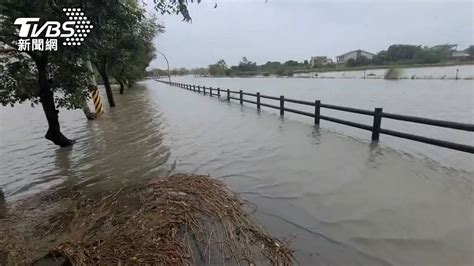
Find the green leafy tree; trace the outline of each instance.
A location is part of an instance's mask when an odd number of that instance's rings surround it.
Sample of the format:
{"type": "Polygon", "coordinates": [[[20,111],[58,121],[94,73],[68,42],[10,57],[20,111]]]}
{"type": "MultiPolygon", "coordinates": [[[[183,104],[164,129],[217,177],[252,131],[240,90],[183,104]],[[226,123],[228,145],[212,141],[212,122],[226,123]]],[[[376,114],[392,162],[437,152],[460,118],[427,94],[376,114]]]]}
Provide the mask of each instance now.
{"type": "Polygon", "coordinates": [[[115,103],[109,77],[112,73],[112,69],[116,63],[126,57],[130,50],[121,48],[130,43],[129,37],[129,33],[134,31],[144,17],[144,10],[138,7],[135,1],[119,2],[119,4],[111,5],[104,9],[96,10],[91,10],[89,14],[97,25],[94,30],[92,36],[88,38],[91,49],[90,56],[91,60],[101,77],[104,85],[108,101],[110,106],[114,107],[115,103]]]}
{"type": "Polygon", "coordinates": [[[157,32],[164,32],[164,27],[156,23],[154,17],[150,18],[147,18],[140,21],[133,31],[125,32],[123,37],[117,45],[117,49],[120,51],[111,63],[111,73],[114,78],[120,85],[119,93],[123,94],[125,87],[130,87],[138,80],[143,79],[146,75],[146,69],[151,61],[155,58],[155,49],[153,43],[153,39],[157,32]]]}
{"type": "Polygon", "coordinates": [[[209,74],[213,76],[221,76],[226,75],[226,72],[228,68],[226,62],[222,59],[220,59],[217,63],[209,65],[209,74]]]}
{"type": "Polygon", "coordinates": [[[254,62],[250,61],[245,57],[243,57],[238,66],[238,70],[242,72],[249,72],[256,71],[257,69],[257,64],[254,62]]]}
{"type": "MultiPolygon", "coordinates": [[[[73,141],[67,138],[61,133],[57,107],[76,108],[81,108],[88,94],[87,83],[88,70],[83,66],[79,60],[84,53],[83,47],[63,47],[59,45],[57,52],[43,51],[32,51],[18,52],[18,28],[13,23],[17,17],[40,17],[42,21],[51,20],[63,22],[68,20],[62,11],[62,7],[58,6],[52,1],[39,1],[35,2],[24,0],[3,0],[0,4],[0,41],[13,49],[0,63],[4,65],[3,70],[0,74],[0,99],[3,105],[12,105],[29,100],[34,104],[41,103],[48,123],[48,129],[45,137],[57,145],[62,146],[72,145],[73,141]]],[[[64,1],[66,5],[72,3],[68,1],[64,1]]]]}
{"type": "Polygon", "coordinates": [[[278,68],[275,73],[277,76],[284,76],[285,74],[285,69],[283,68],[278,68]]]}
{"type": "Polygon", "coordinates": [[[289,60],[285,62],[284,65],[288,67],[298,67],[300,65],[297,61],[293,60],[289,60]]]}
{"type": "Polygon", "coordinates": [[[429,63],[427,64],[433,63],[437,63],[441,62],[443,58],[445,58],[446,57],[442,54],[445,52],[441,51],[437,51],[436,49],[424,48],[422,50],[417,53],[413,61],[415,63],[429,63]]]}
{"type": "Polygon", "coordinates": [[[390,57],[387,52],[387,51],[384,50],[379,52],[373,57],[372,62],[373,60],[373,64],[380,65],[382,65],[390,63],[390,57]]]}
{"type": "Polygon", "coordinates": [[[414,59],[417,53],[418,53],[422,50],[422,46],[413,45],[399,44],[395,44],[397,45],[392,45],[388,48],[387,53],[387,54],[391,60],[392,61],[401,61],[405,60],[406,61],[414,59]]]}
{"type": "Polygon", "coordinates": [[[436,46],[432,48],[427,47],[423,47],[419,45],[411,45],[395,44],[397,45],[392,45],[385,51],[380,51],[373,59],[373,63],[378,65],[389,64],[421,64],[438,63],[445,60],[448,60],[451,54],[452,49],[453,45],[442,45],[436,46]]]}
{"type": "Polygon", "coordinates": [[[356,61],[356,65],[358,66],[362,66],[369,65],[371,62],[372,61],[365,56],[361,55],[357,57],[356,61]]]}
{"type": "Polygon", "coordinates": [[[190,72],[195,75],[201,75],[199,76],[207,75],[208,73],[208,69],[206,68],[195,68],[190,71],[190,72]]]}
{"type": "MultiPolygon", "coordinates": [[[[64,136],[61,131],[58,116],[58,107],[75,108],[81,108],[89,94],[89,89],[87,85],[90,73],[83,63],[90,58],[95,64],[99,70],[108,74],[109,61],[117,54],[117,42],[126,29],[131,29],[130,24],[143,18],[142,13],[133,11],[133,0],[66,0],[60,1],[46,0],[42,1],[20,0],[0,0],[0,43],[5,44],[12,50],[1,60],[0,85],[0,102],[4,105],[12,105],[29,100],[34,104],[41,104],[48,123],[48,128],[45,138],[60,146],[73,145],[73,141],[64,136]],[[18,27],[13,24],[17,17],[40,17],[42,23],[48,20],[63,22],[67,19],[62,9],[68,7],[79,7],[86,13],[94,28],[81,46],[71,47],[58,46],[58,51],[52,52],[18,52],[18,27]],[[118,31],[118,25],[124,26],[118,31]]],[[[191,20],[187,7],[189,3],[201,1],[183,0],[156,0],[154,9],[163,14],[181,14],[185,21],[191,20]]],[[[107,89],[107,95],[111,94],[111,90],[107,89]]]]}

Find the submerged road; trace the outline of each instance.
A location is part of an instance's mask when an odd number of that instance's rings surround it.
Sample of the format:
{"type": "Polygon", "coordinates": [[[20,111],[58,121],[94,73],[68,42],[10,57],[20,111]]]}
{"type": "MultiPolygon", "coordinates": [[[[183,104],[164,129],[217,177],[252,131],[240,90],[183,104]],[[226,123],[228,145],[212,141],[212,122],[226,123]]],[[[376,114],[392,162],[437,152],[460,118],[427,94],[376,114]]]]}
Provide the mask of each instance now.
{"type": "Polygon", "coordinates": [[[473,172],[469,169],[445,167],[435,161],[419,158],[392,148],[388,145],[368,145],[365,140],[321,128],[315,128],[312,124],[264,111],[257,113],[254,108],[203,96],[150,80],[116,98],[117,106],[97,121],[87,122],[80,111],[64,111],[60,113],[65,134],[79,141],[70,149],[57,149],[43,139],[45,123],[42,113],[26,105],[0,110],[1,132],[0,156],[3,164],[0,174],[0,186],[8,201],[63,183],[68,184],[82,183],[91,193],[160,175],[176,172],[207,174],[223,180],[233,189],[256,206],[256,215],[272,234],[291,237],[300,264],[342,265],[471,265],[473,261],[473,172]]]}

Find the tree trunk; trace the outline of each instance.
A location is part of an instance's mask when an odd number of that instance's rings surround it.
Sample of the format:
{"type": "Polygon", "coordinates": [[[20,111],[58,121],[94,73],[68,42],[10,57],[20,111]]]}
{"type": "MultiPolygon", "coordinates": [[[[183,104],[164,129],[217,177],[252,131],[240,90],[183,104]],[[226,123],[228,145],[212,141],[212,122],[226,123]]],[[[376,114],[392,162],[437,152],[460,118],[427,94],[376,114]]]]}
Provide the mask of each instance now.
{"type": "Polygon", "coordinates": [[[113,93],[110,84],[107,72],[107,69],[105,64],[103,64],[98,70],[102,78],[106,92],[107,97],[110,107],[115,107],[115,101],[114,103],[113,93]]]}
{"type": "Polygon", "coordinates": [[[124,93],[124,86],[125,88],[124,83],[122,80],[118,79],[117,78],[118,83],[119,81],[120,87],[119,93],[122,94],[124,93]]]}
{"type": "MultiPolygon", "coordinates": [[[[5,218],[7,213],[6,202],[5,197],[1,188],[0,189],[0,219],[5,218]]],[[[3,262],[0,257],[0,262],[4,263],[3,262]]]]}
{"type": "Polygon", "coordinates": [[[45,138],[51,141],[55,144],[63,147],[72,145],[74,141],[67,138],[61,133],[60,128],[58,117],[59,112],[55,107],[54,99],[54,95],[50,88],[46,70],[47,66],[46,58],[37,64],[38,70],[38,80],[40,91],[39,95],[42,106],[47,119],[48,124],[49,128],[45,136],[45,138]]]}

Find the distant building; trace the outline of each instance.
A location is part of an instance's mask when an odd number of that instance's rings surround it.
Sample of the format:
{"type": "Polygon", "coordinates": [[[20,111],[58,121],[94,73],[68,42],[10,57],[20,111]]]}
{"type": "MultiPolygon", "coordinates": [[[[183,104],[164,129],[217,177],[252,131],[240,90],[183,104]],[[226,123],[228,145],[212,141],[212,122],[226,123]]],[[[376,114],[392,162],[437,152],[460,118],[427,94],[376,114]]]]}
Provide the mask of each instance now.
{"type": "Polygon", "coordinates": [[[440,45],[437,45],[430,48],[430,49],[438,51],[447,53],[448,57],[452,58],[453,59],[461,59],[465,58],[470,57],[469,52],[460,50],[462,51],[457,50],[458,46],[457,44],[444,44],[440,45]]]}
{"type": "Polygon", "coordinates": [[[343,64],[347,63],[348,60],[351,59],[357,60],[360,56],[363,56],[367,58],[368,59],[372,59],[375,55],[375,54],[361,50],[355,50],[343,54],[336,57],[337,61],[337,64],[343,64]]]}
{"type": "Polygon", "coordinates": [[[470,54],[468,52],[464,51],[452,51],[451,53],[451,57],[456,58],[463,58],[470,57],[470,54]]]}
{"type": "Polygon", "coordinates": [[[451,51],[449,52],[455,51],[457,50],[457,46],[459,45],[455,44],[441,44],[443,45],[438,45],[431,47],[431,49],[436,50],[442,50],[451,51]]]}
{"type": "Polygon", "coordinates": [[[311,62],[310,60],[311,67],[314,67],[316,65],[326,65],[334,63],[332,62],[334,61],[326,56],[313,56],[315,57],[311,57],[311,62]]]}

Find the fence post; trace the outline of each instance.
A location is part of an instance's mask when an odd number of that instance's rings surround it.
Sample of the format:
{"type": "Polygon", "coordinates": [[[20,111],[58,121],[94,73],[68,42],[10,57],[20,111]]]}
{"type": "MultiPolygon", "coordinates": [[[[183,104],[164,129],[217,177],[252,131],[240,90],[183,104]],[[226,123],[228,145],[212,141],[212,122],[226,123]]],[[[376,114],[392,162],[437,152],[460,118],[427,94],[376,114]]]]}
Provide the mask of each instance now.
{"type": "Polygon", "coordinates": [[[220,98],[220,89],[218,86],[217,91],[217,97],[220,98]]]}
{"type": "Polygon", "coordinates": [[[193,86],[193,92],[197,91],[196,90],[196,86],[194,84],[193,86]]]}
{"type": "Polygon", "coordinates": [[[260,108],[260,94],[258,91],[256,94],[257,96],[257,100],[256,98],[257,102],[257,110],[260,110],[261,106],[260,108]]]}
{"type": "Polygon", "coordinates": [[[206,88],[207,87],[203,86],[203,95],[206,95],[206,88]]]}
{"type": "Polygon", "coordinates": [[[374,116],[373,127],[372,136],[371,140],[374,141],[378,141],[379,139],[380,132],[381,126],[382,113],[383,109],[381,108],[375,108],[374,112],[374,116]]]}
{"type": "Polygon", "coordinates": [[[284,114],[284,97],[282,94],[280,97],[280,115],[283,116],[284,114]]]}
{"type": "Polygon", "coordinates": [[[319,125],[320,123],[320,108],[321,102],[320,100],[316,100],[315,103],[315,112],[314,123],[315,125],[319,125]]]}
{"type": "Polygon", "coordinates": [[[241,90],[239,91],[240,97],[240,104],[243,105],[243,91],[241,90]]]}
{"type": "Polygon", "coordinates": [[[227,89],[227,101],[230,101],[230,89],[227,89]]]}
{"type": "Polygon", "coordinates": [[[212,97],[213,93],[213,90],[211,86],[209,89],[210,93],[210,97],[212,97]]]}
{"type": "Polygon", "coordinates": [[[198,85],[198,93],[200,93],[200,85],[198,85]]]}

